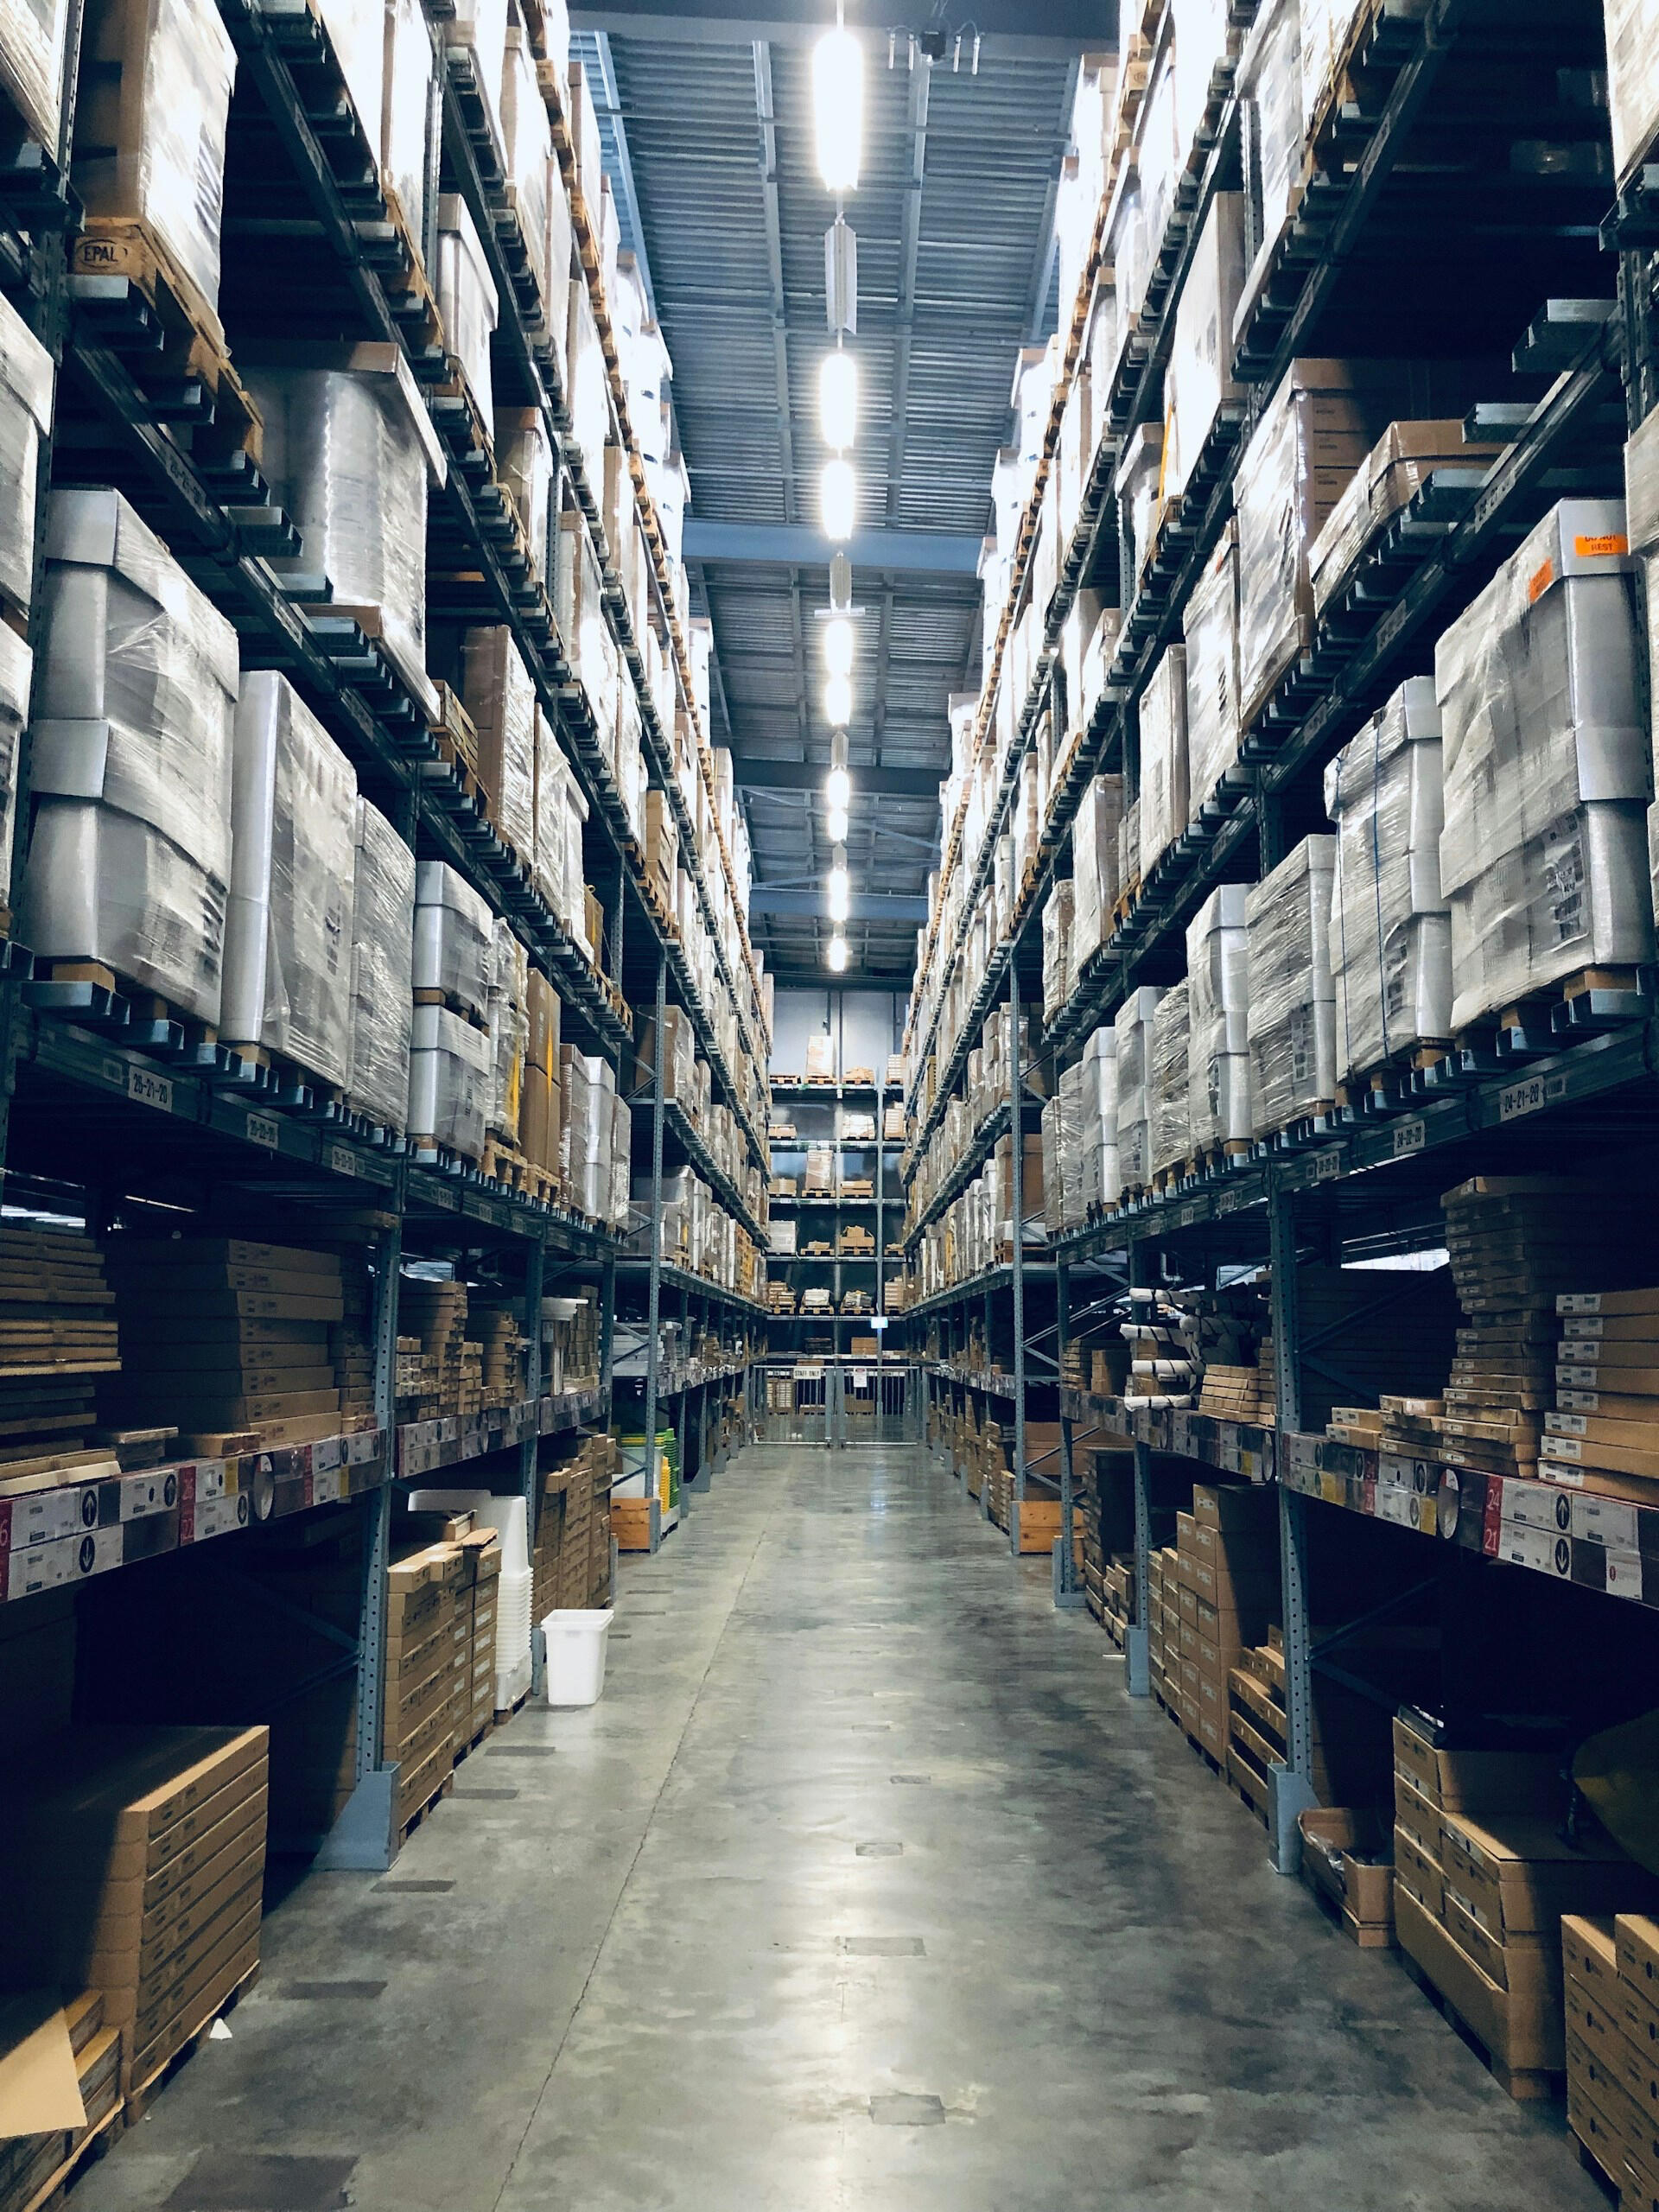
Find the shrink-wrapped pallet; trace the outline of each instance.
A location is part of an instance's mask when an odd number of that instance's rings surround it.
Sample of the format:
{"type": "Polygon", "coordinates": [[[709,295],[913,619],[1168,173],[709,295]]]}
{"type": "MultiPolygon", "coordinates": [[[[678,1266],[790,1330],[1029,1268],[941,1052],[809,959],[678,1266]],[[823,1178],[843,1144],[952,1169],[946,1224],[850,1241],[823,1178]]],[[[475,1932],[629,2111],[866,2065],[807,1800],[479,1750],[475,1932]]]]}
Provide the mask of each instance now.
{"type": "Polygon", "coordinates": [[[491,1063],[486,1116],[486,1131],[515,1146],[518,1144],[525,1062],[528,1043],[528,961],[526,952],[504,918],[495,917],[493,920],[488,1015],[491,1063]]]}
{"type": "Polygon", "coordinates": [[[1227,772],[1237,760],[1240,733],[1238,686],[1238,565],[1236,528],[1230,522],[1190,596],[1184,619],[1189,819],[1195,823],[1227,772]]]}
{"type": "Polygon", "coordinates": [[[408,1109],[416,866],[413,852],[388,820],[367,800],[359,796],[355,808],[353,886],[352,1025],[347,1102],[378,1122],[401,1131],[408,1109]]]}
{"type": "Polygon", "coordinates": [[[437,996],[480,1025],[487,1022],[493,918],[487,902],[446,861],[421,861],[416,868],[412,980],[416,993],[437,996]]]}
{"type": "Polygon", "coordinates": [[[1192,1148],[1245,1142],[1252,1136],[1249,1043],[1249,975],[1247,915],[1247,886],[1224,883],[1207,898],[1186,929],[1189,1037],[1188,1071],[1192,1148]]]}
{"type": "Polygon", "coordinates": [[[1187,982],[1184,980],[1164,993],[1153,1014],[1150,1029],[1147,1084],[1150,1126],[1150,1166],[1153,1176],[1179,1170],[1192,1152],[1188,1064],[1189,1032],[1187,982]]]}
{"type": "Polygon", "coordinates": [[[399,348],[389,344],[296,343],[258,351],[248,369],[248,383],[264,417],[264,471],[302,537],[305,565],[327,575],[336,606],[368,619],[380,645],[429,718],[435,718],[438,702],[425,669],[426,543],[429,485],[442,485],[447,465],[431,420],[399,348]]]}
{"type": "Polygon", "coordinates": [[[1101,1025],[1085,1043],[1083,1062],[1084,1079],[1081,1110],[1082,1186],[1085,1211],[1096,1204],[1109,1208],[1116,1204],[1122,1189],[1119,1165],[1118,1130],[1117,1038],[1111,1025],[1101,1025]]]}
{"type": "Polygon", "coordinates": [[[1149,1077],[1152,1059],[1152,1026],[1157,1007],[1165,995],[1160,987],[1143,986],[1131,991],[1115,1015],[1118,1159],[1123,1189],[1133,1192],[1147,1186],[1152,1173],[1152,1135],[1149,1077]]]}
{"type": "Polygon", "coordinates": [[[408,1121],[410,1137],[427,1140],[475,1162],[482,1157],[490,1062],[490,1041],[487,1031],[476,1026],[443,1004],[416,1004],[412,1014],[408,1121]]]}
{"type": "MultiPolygon", "coordinates": [[[[503,61],[501,111],[505,176],[537,291],[545,303],[548,300],[549,193],[559,176],[552,162],[553,150],[547,109],[537,83],[536,56],[531,37],[515,7],[508,22],[503,61]]],[[[566,308],[562,286],[556,300],[561,315],[566,308]]]]}
{"type": "Polygon", "coordinates": [[[89,0],[82,24],[71,181],[88,215],[140,222],[217,321],[226,127],[236,64],[235,49],[212,0],[89,0]]]}
{"type": "Polygon", "coordinates": [[[1059,1115],[1058,1165],[1061,1189],[1061,1226],[1068,1231],[1082,1227],[1085,1216],[1087,1179],[1084,1163],[1085,1112],[1089,1086],[1083,1061],[1063,1072],[1054,1095],[1059,1115]]]}
{"type": "Polygon", "coordinates": [[[39,461],[42,437],[52,429],[54,370],[51,357],[9,301],[0,295],[0,594],[16,613],[27,615],[33,594],[39,461]]]}
{"type": "Polygon", "coordinates": [[[1443,809],[1441,723],[1432,677],[1413,677],[1346,744],[1325,771],[1325,810],[1336,826],[1336,857],[1330,932],[1338,1081],[1349,1083],[1451,1034],[1452,970],[1450,915],[1441,888],[1440,855],[1443,809]]]}
{"type": "Polygon", "coordinates": [[[1072,831],[1073,885],[1072,955],[1074,974],[1078,976],[1111,933],[1113,912],[1120,888],[1120,835],[1122,810],[1122,779],[1116,774],[1091,778],[1081,795],[1072,831]]]}
{"type": "Polygon", "coordinates": [[[420,0],[385,0],[383,99],[379,130],[379,155],[384,184],[396,195],[408,238],[417,251],[424,251],[428,126],[433,66],[432,45],[420,0]]]}
{"type": "Polygon", "coordinates": [[[465,200],[459,194],[445,194],[438,201],[437,264],[435,288],[449,355],[459,362],[470,394],[486,427],[492,423],[493,404],[491,370],[491,340],[499,322],[499,302],[477,230],[465,200]]]}
{"type": "Polygon", "coordinates": [[[1043,1018],[1046,1023],[1052,1022],[1070,997],[1073,979],[1071,945],[1074,902],[1073,886],[1070,880],[1056,882],[1044,905],[1042,929],[1043,1018]]]}
{"type": "Polygon", "coordinates": [[[1043,1191],[1044,1194],[1043,1217],[1046,1233],[1052,1239],[1060,1235],[1064,1224],[1062,1172],[1063,1136],[1062,1122],[1064,1109],[1059,1090],[1044,1103],[1040,1118],[1043,1191]]]}
{"type": "Polygon", "coordinates": [[[1246,40],[1236,78],[1240,104],[1249,115],[1253,177],[1259,209],[1261,245],[1249,272],[1234,325],[1235,340],[1240,335],[1282,236],[1300,203],[1304,173],[1300,50],[1300,0],[1265,0],[1246,40]]]}
{"type": "Polygon", "coordinates": [[[539,408],[497,409],[495,424],[497,479],[511,494],[527,540],[534,574],[545,583],[552,573],[550,539],[554,456],[545,420],[539,408]]]}
{"type": "Polygon", "coordinates": [[[510,628],[502,625],[467,630],[463,640],[465,702],[477,734],[477,766],[492,824],[517,856],[530,863],[536,852],[536,735],[537,702],[534,684],[510,628]]]}
{"type": "Polygon", "coordinates": [[[344,1089],[350,1071],[353,912],[357,786],[353,766],[283,677],[273,671],[243,674],[233,735],[232,874],[227,906],[219,1033],[226,1043],[261,1046],[283,1056],[327,1084],[344,1089]]]}
{"type": "Polygon", "coordinates": [[[1343,490],[1308,550],[1309,577],[1314,609],[1321,613],[1348,582],[1367,548],[1438,471],[1462,469],[1483,470],[1502,448],[1491,443],[1465,442],[1461,418],[1392,422],[1343,490]]]}
{"type": "MultiPolygon", "coordinates": [[[[1166,397],[1165,496],[1179,497],[1205,448],[1224,404],[1243,396],[1230,375],[1233,351],[1232,328],[1244,276],[1248,202],[1243,193],[1218,192],[1211,199],[1177,302],[1166,397]]],[[[1187,59],[1178,32],[1178,74],[1185,74],[1187,59]]]]}
{"type": "Polygon", "coordinates": [[[1167,849],[1186,827],[1188,812],[1188,759],[1185,646],[1169,645],[1154,670],[1140,703],[1139,873],[1146,882],[1167,849]]]}
{"type": "Polygon", "coordinates": [[[0,0],[0,87],[10,99],[30,136],[55,157],[61,124],[61,92],[69,10],[67,0],[0,0]]]}
{"type": "Polygon", "coordinates": [[[238,680],[236,634],[118,492],[93,490],[55,492],[50,503],[41,650],[34,674],[31,786],[35,804],[19,933],[40,959],[103,962],[129,982],[163,996],[178,1013],[213,1025],[219,1020],[226,908],[231,868],[232,734],[238,680]]]}
{"type": "Polygon", "coordinates": [[[1442,715],[1446,820],[1440,842],[1441,885],[1451,911],[1453,1032],[1496,1015],[1529,995],[1552,991],[1587,967],[1636,967],[1655,958],[1653,904],[1647,858],[1646,812],[1653,795],[1652,743],[1643,717],[1634,576],[1623,501],[1562,500],[1537,526],[1436,646],[1435,688],[1442,715]]]}
{"type": "Polygon", "coordinates": [[[1326,835],[1306,838],[1270,874],[1248,891],[1249,1034],[1255,1133],[1268,1136],[1332,1104],[1335,1082],[1335,1014],[1330,959],[1330,926],[1336,840],[1326,835]]]}

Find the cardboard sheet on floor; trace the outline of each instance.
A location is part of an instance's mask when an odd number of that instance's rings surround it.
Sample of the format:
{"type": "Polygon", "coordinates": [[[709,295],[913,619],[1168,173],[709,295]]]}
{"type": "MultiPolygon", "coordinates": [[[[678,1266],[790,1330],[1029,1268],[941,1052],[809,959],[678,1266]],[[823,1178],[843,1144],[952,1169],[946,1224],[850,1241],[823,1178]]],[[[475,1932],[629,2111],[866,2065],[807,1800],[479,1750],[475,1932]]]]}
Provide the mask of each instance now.
{"type": "Polygon", "coordinates": [[[57,1991],[0,1996],[0,2139],[86,2126],[86,2119],[68,2026],[57,1991]]]}

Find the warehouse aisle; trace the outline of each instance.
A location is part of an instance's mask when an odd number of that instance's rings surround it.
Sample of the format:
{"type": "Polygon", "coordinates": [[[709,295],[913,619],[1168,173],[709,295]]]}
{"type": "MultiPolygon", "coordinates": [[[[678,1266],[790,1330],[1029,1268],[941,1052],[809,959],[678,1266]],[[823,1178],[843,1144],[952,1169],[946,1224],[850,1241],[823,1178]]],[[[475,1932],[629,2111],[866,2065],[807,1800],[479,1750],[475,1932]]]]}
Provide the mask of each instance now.
{"type": "Polygon", "coordinates": [[[1198,2212],[1455,2206],[1459,2212],[1590,2212],[1602,2203],[1555,2124],[1509,2101],[1390,1961],[1351,1948],[1300,1889],[1268,1872],[1261,1831],[1148,1706],[1131,1707],[1093,1623],[1052,1611],[1044,1563],[1017,1571],[949,1476],[917,1452],[767,1448],[747,1452],[654,1559],[626,1562],[608,1693],[591,1713],[527,1713],[459,1771],[455,1796],[418,1831],[391,1877],[313,1876],[266,1921],[263,1982],[75,2196],[76,2212],[305,2212],[347,2202],[366,2212],[1046,2212],[1064,2202],[1198,2212]]]}

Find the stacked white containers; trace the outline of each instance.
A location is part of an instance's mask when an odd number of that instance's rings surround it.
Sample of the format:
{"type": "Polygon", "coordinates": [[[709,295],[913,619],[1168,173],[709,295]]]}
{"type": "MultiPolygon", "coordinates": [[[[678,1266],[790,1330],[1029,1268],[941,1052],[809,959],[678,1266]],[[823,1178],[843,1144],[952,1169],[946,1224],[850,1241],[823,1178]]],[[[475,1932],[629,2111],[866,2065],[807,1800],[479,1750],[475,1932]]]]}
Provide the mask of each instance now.
{"type": "Polygon", "coordinates": [[[1309,836],[1247,894],[1249,981],[1249,1033],[1255,1134],[1265,1138],[1331,1104],[1335,1087],[1335,1010],[1330,958],[1330,931],[1336,839],[1328,836],[1309,836]]]}
{"type": "Polygon", "coordinates": [[[1338,834],[1329,944],[1334,1000],[1337,1081],[1345,1084],[1369,1075],[1424,1046],[1450,1040],[1452,994],[1451,922],[1441,887],[1440,854],[1443,815],[1441,724],[1432,678],[1410,678],[1328,765],[1325,775],[1325,805],[1338,834]]]}
{"type": "Polygon", "coordinates": [[[181,1014],[216,1026],[220,1015],[225,924],[231,867],[232,732],[239,677],[236,635],[118,493],[97,490],[54,493],[49,512],[43,645],[35,675],[31,782],[36,804],[19,933],[39,957],[103,962],[128,982],[162,995],[181,1014]]]}
{"type": "Polygon", "coordinates": [[[1118,1162],[1123,1191],[1131,1194],[1147,1186],[1152,1176],[1152,1136],[1149,1079],[1152,1058],[1152,1026],[1156,1008],[1165,994],[1160,987],[1142,986],[1129,993],[1113,1020],[1116,1042],[1118,1162]]]}
{"type": "Polygon", "coordinates": [[[477,1161],[482,1155],[491,1060],[488,1011],[493,919],[487,903],[446,862],[420,862],[416,874],[412,982],[416,1001],[412,1016],[409,1113],[410,1133],[477,1161]]]}
{"type": "Polygon", "coordinates": [[[502,1568],[498,1580],[495,1701],[497,1712],[506,1712],[529,1689],[531,1673],[531,1572],[529,1558],[526,1500],[520,1494],[495,1495],[485,1491],[432,1489],[410,1491],[407,1508],[416,1512],[474,1513],[479,1527],[493,1527],[498,1532],[502,1551],[502,1568]]]}
{"type": "Polygon", "coordinates": [[[1244,1144],[1252,1137],[1249,1044],[1249,972],[1247,918],[1248,887],[1226,883],[1208,897],[1187,928],[1189,1043],[1188,1080],[1191,1145],[1193,1148],[1244,1144]]]}
{"type": "Polygon", "coordinates": [[[1646,846],[1646,813],[1653,795],[1652,746],[1642,713],[1634,575],[1623,501],[1565,500],[1541,522],[1437,646],[1435,683],[1442,715],[1446,821],[1440,845],[1441,883],[1451,911],[1454,1032],[1498,1014],[1526,996],[1554,989],[1586,967],[1645,965],[1654,959],[1654,923],[1646,846]]]}

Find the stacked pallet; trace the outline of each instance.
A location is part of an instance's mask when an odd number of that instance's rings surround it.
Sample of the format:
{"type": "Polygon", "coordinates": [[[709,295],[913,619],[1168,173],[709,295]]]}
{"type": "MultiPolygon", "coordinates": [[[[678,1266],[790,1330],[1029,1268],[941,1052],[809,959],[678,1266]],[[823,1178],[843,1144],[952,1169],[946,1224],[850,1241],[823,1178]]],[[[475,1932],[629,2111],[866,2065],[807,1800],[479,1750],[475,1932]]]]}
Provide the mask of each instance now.
{"type": "Polygon", "coordinates": [[[122,1380],[104,1395],[111,1421],[176,1423],[185,1455],[217,1456],[233,1450],[308,1441],[340,1433],[342,1405],[330,1357],[329,1331],[346,1316],[340,1263],[337,1255],[235,1237],[151,1238],[135,1236],[114,1240],[108,1254],[124,1354],[122,1380]]]}
{"type": "Polygon", "coordinates": [[[463,1357],[467,1315],[467,1286],[453,1280],[440,1281],[405,1275],[399,1281],[398,1297],[400,1333],[417,1338],[423,1357],[435,1362],[433,1395],[439,1414],[458,1413],[462,1408],[463,1357]]]}
{"type": "Polygon", "coordinates": [[[72,1729],[37,1747],[0,1808],[0,1885],[30,1908],[10,1916],[0,1942],[0,1984],[97,1990],[103,2001],[103,2028],[120,2034],[119,2092],[128,2098],[145,2090],[180,2049],[210,2022],[257,1965],[266,1832],[269,1732],[264,1728],[96,1726],[72,1729]]]}
{"type": "Polygon", "coordinates": [[[90,1443],[98,1424],[96,1376],[114,1374],[120,1366],[112,1293],[106,1285],[99,1246],[86,1234],[13,1224],[0,1228],[0,1497],[55,1485],[59,1481],[117,1471],[115,1450],[90,1443]]]}
{"type": "MultiPolygon", "coordinates": [[[[60,2016],[75,2064],[77,2084],[86,2114],[82,2126],[0,2139],[0,2212],[31,2212],[49,2200],[56,2184],[88,2143],[104,2130],[120,2109],[120,2029],[105,2024],[103,1999],[97,1990],[86,1990],[62,2006],[60,2016]]],[[[25,2000],[9,2007],[0,2001],[0,2064],[16,2050],[36,2018],[38,2007],[25,2000]]]]}
{"type": "Polygon", "coordinates": [[[1646,1910],[1655,1901],[1656,1884],[1584,1817],[1568,1836],[1560,1824],[1566,1795],[1559,1748],[1537,1749],[1497,1728],[1459,1737],[1427,1715],[1408,1707],[1394,1722],[1395,1911],[1398,1942],[1435,1992],[1485,2048],[1498,2079],[1518,2098],[1552,2094],[1567,2059],[1562,1970],[1562,1915],[1646,1910]]]}
{"type": "Polygon", "coordinates": [[[1659,2131],[1653,2116],[1659,2105],[1659,1923],[1645,1915],[1620,1913],[1615,1917],[1568,1915],[1561,1920],[1569,2126],[1626,2206],[1647,2208],[1659,2202],[1659,2131]]]}
{"type": "Polygon", "coordinates": [[[1651,1497],[1650,1483],[1659,1476],[1659,1289],[1561,1294],[1556,1301],[1560,1339],[1556,1350],[1552,1408],[1545,1413],[1539,1472],[1548,1478],[1644,1502],[1651,1497]]]}

